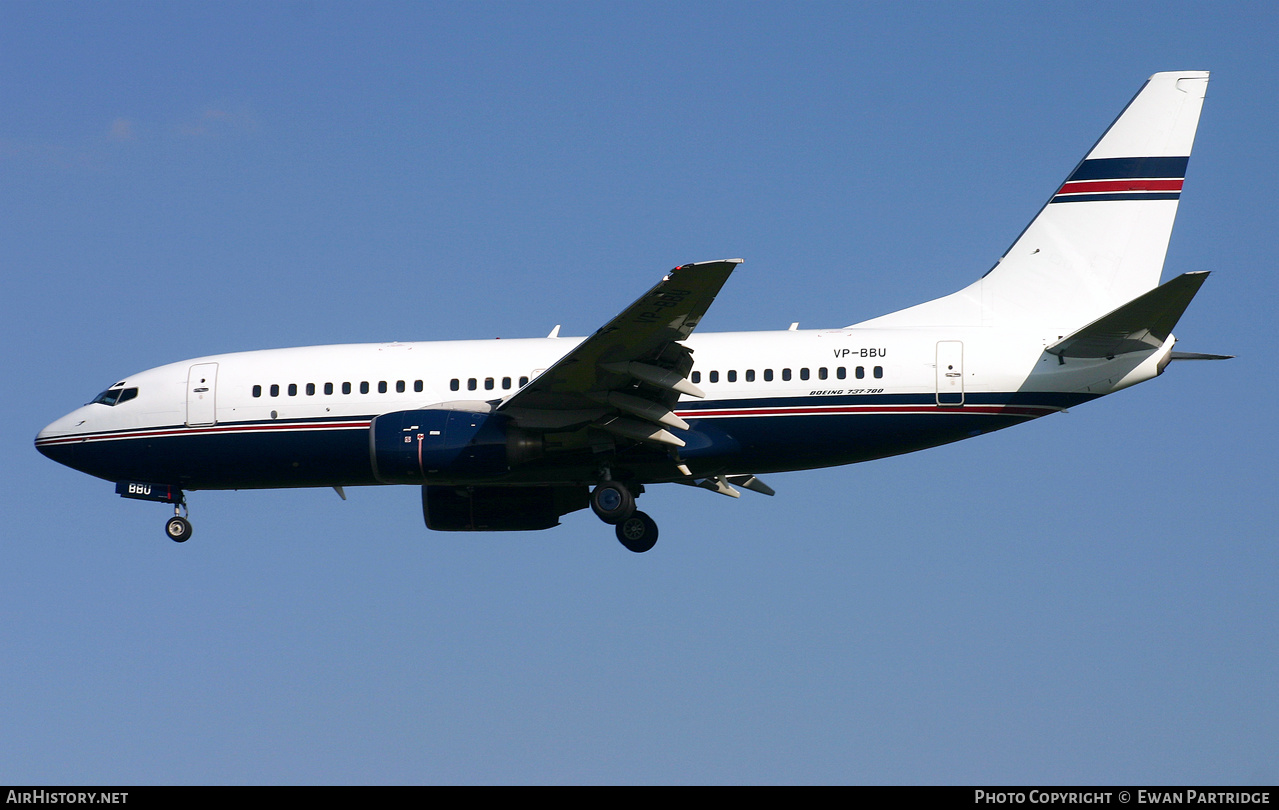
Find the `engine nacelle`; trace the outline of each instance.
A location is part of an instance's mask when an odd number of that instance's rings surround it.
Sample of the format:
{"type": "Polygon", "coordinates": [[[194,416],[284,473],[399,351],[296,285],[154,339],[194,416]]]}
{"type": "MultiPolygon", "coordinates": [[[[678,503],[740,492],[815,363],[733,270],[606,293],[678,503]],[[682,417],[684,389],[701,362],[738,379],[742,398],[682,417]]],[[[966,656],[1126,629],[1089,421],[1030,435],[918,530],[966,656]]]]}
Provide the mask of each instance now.
{"type": "Polygon", "coordinates": [[[494,477],[504,474],[514,465],[540,454],[540,439],[515,427],[507,415],[440,409],[425,409],[384,414],[372,420],[370,431],[370,450],[375,478],[384,484],[419,484],[431,479],[470,479],[494,477]]]}
{"type": "Polygon", "coordinates": [[[422,489],[423,514],[427,528],[439,531],[510,531],[547,529],[558,525],[560,516],[587,507],[588,492],[585,486],[466,486],[462,487],[425,485],[422,489]]]}

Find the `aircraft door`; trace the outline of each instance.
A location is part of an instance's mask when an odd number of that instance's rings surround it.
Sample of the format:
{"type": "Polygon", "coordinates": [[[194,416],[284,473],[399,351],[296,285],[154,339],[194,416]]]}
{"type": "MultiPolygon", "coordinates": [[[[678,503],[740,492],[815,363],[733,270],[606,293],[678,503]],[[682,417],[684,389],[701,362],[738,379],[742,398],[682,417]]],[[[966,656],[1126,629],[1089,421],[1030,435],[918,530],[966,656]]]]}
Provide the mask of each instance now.
{"type": "Polygon", "coordinates": [[[938,341],[936,349],[936,401],[939,406],[962,406],[964,402],[963,371],[963,345],[961,341],[938,341]]]}
{"type": "Polygon", "coordinates": [[[191,366],[189,370],[187,389],[187,426],[204,426],[216,424],[215,399],[218,363],[205,363],[191,366]]]}

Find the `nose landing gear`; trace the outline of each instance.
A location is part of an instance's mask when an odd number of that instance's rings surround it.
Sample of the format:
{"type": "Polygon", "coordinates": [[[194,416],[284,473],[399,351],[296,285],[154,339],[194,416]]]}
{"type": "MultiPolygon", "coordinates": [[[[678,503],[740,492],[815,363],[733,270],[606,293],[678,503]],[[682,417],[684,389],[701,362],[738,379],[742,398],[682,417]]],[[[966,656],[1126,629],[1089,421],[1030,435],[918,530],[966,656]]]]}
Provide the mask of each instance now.
{"type": "Polygon", "coordinates": [[[193,529],[188,517],[181,514],[181,512],[187,511],[186,506],[185,496],[179,493],[179,499],[174,502],[174,515],[165,524],[166,535],[175,542],[184,544],[192,535],[193,529]]]}
{"type": "Polygon", "coordinates": [[[116,492],[124,498],[155,501],[174,504],[174,515],[165,523],[165,534],[173,541],[183,543],[191,537],[193,531],[190,521],[183,513],[187,511],[187,507],[184,493],[176,486],[152,483],[123,481],[116,484],[116,492]]]}
{"type": "Polygon", "coordinates": [[[193,532],[191,524],[187,518],[179,515],[175,515],[166,522],[165,529],[166,535],[175,542],[182,543],[189,539],[193,532]]]}
{"type": "Polygon", "coordinates": [[[184,543],[192,536],[193,529],[188,517],[181,513],[188,512],[185,497],[182,492],[178,491],[174,500],[174,515],[165,523],[165,533],[173,542],[184,543]]]}

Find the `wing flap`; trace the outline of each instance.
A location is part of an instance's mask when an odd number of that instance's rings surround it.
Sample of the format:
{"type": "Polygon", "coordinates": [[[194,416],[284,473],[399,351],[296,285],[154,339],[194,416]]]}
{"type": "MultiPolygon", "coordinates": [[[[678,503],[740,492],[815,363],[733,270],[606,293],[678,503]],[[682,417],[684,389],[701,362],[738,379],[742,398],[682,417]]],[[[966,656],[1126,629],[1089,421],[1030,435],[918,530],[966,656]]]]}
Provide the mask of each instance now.
{"type": "Polygon", "coordinates": [[[609,363],[601,364],[601,369],[620,374],[628,375],[642,382],[647,382],[656,386],[699,398],[705,398],[705,393],[690,381],[677,373],[659,367],[632,361],[623,363],[609,363]]]}
{"type": "Polygon", "coordinates": [[[739,487],[770,496],[775,495],[775,491],[769,486],[751,474],[727,475],[719,475],[711,476],[699,481],[687,471],[687,467],[681,467],[686,477],[675,482],[690,486],[697,487],[728,496],[736,498],[740,497],[740,492],[734,487],[739,487]]]}

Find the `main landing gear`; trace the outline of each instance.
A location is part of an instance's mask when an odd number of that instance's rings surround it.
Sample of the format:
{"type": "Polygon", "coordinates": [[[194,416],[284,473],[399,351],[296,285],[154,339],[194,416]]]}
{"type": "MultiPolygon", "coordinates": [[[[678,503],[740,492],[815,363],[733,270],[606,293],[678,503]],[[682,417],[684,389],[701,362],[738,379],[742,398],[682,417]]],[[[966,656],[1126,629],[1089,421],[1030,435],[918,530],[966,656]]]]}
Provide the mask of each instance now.
{"type": "Polygon", "coordinates": [[[616,537],[624,547],[633,552],[640,553],[648,551],[655,545],[658,535],[657,525],[645,512],[635,510],[635,496],[625,484],[611,480],[604,480],[592,492],[590,498],[591,508],[602,521],[615,527],[616,537]]]}
{"type": "Polygon", "coordinates": [[[658,539],[658,526],[644,511],[634,511],[631,516],[615,525],[615,531],[617,538],[625,548],[633,552],[642,553],[651,550],[658,539]]]}

